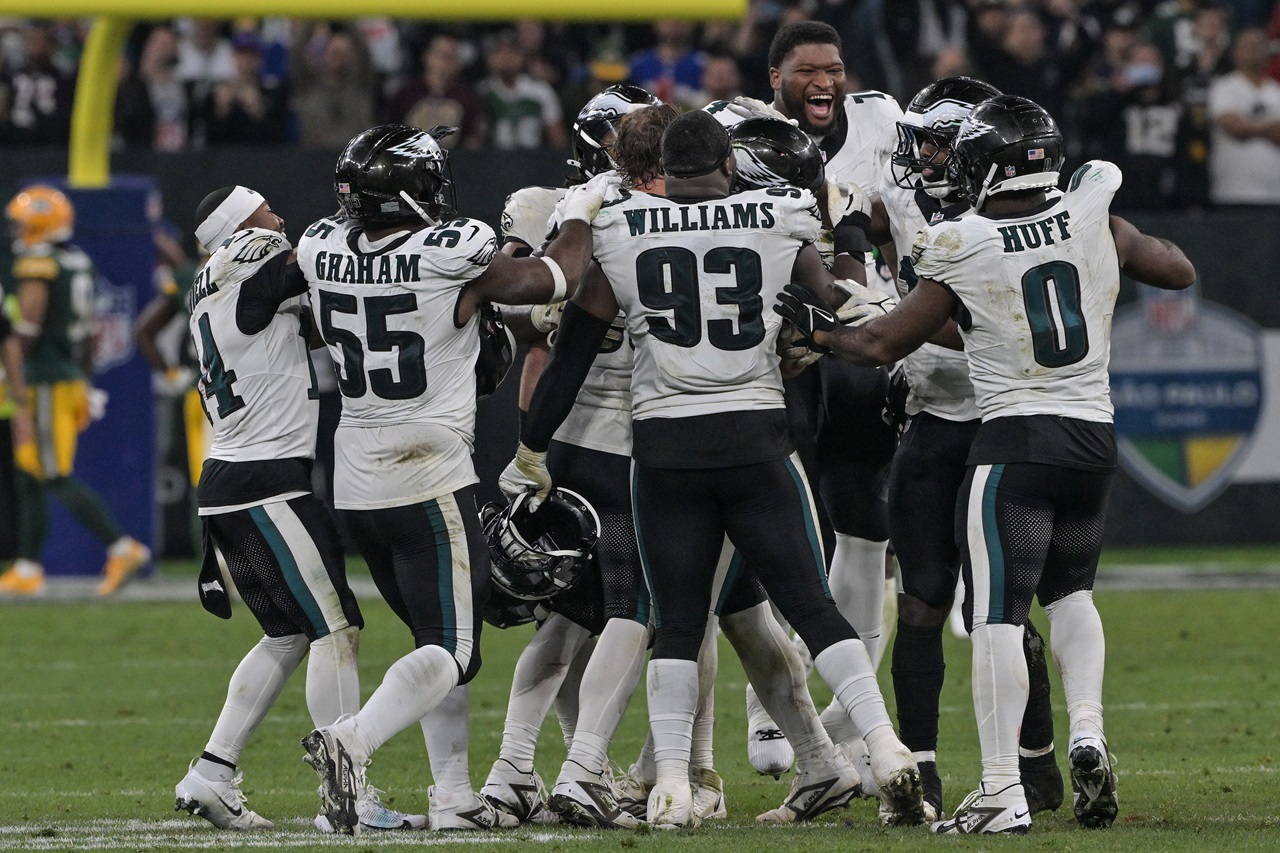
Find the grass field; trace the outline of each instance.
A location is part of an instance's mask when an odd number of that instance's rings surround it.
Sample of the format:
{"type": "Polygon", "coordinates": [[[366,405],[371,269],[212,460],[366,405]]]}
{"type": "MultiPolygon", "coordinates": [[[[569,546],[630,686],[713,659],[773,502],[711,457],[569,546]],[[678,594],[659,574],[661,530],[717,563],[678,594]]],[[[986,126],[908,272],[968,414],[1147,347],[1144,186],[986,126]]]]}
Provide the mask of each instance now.
{"type": "MultiPolygon", "coordinates": [[[[252,741],[242,760],[251,807],[277,822],[277,832],[256,835],[221,833],[203,821],[172,812],[173,787],[203,745],[220,706],[230,671],[259,635],[244,607],[226,624],[188,603],[29,603],[0,606],[5,638],[0,668],[0,850],[187,850],[201,848],[313,849],[453,844],[479,850],[745,850],[766,845],[803,851],[1030,850],[1204,851],[1280,850],[1280,681],[1273,664],[1280,588],[1241,590],[1099,592],[1098,603],[1108,630],[1107,728],[1118,764],[1121,817],[1109,832],[1084,832],[1070,819],[1070,807],[1037,819],[1033,833],[1022,839],[939,839],[920,829],[884,831],[876,825],[874,803],[863,801],[802,828],[756,829],[753,816],[780,803],[789,784],[752,774],[744,752],[743,674],[727,645],[723,645],[717,695],[717,766],[726,779],[730,820],[679,834],[611,833],[559,829],[447,838],[420,833],[350,839],[322,837],[309,826],[317,807],[314,773],[302,763],[298,739],[310,729],[299,673],[252,741]]],[[[948,637],[940,758],[950,808],[977,783],[979,761],[969,689],[968,643],[948,637]]],[[[485,668],[473,686],[471,776],[478,787],[497,753],[512,665],[530,631],[484,632],[485,668]]],[[[377,754],[370,777],[401,810],[424,811],[430,777],[417,728],[395,737],[377,754]]],[[[407,648],[407,633],[380,601],[363,601],[368,626],[362,640],[361,672],[367,696],[387,666],[407,648]]],[[[612,754],[625,767],[643,740],[643,697],[625,720],[612,754]]],[[[545,777],[553,778],[564,751],[553,722],[543,732],[537,765],[545,777]]],[[[1059,713],[1059,759],[1064,767],[1065,714],[1059,713]]],[[[824,704],[830,694],[814,679],[814,699],[824,704]]],[[[881,682],[890,695],[887,664],[881,682]]]]}

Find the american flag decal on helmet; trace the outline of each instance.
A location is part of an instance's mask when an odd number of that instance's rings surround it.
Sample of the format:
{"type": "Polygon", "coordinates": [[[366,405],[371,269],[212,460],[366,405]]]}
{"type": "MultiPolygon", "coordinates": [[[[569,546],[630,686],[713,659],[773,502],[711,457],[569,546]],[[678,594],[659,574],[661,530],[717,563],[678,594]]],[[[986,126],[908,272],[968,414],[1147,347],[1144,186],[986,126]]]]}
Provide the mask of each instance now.
{"type": "Polygon", "coordinates": [[[1027,156],[1028,160],[1043,160],[1045,156],[1045,150],[1042,148],[1037,148],[1033,149],[1028,149],[1027,156]]]}
{"type": "Polygon", "coordinates": [[[349,183],[345,182],[339,182],[337,185],[337,191],[340,193],[350,193],[350,187],[349,183]]]}

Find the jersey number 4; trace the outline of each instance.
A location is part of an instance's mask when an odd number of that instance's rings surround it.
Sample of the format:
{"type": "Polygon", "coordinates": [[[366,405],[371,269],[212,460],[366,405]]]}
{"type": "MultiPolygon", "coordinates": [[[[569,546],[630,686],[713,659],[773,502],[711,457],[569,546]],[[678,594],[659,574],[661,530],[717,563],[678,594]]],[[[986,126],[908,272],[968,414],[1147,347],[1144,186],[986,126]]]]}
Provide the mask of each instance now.
{"type": "Polygon", "coordinates": [[[344,358],[337,380],[342,394],[350,398],[360,398],[370,389],[379,398],[390,400],[414,399],[425,393],[427,386],[424,339],[414,331],[387,329],[387,318],[392,315],[410,313],[417,309],[417,296],[411,293],[359,298],[353,294],[320,291],[320,322],[322,335],[326,342],[339,348],[344,358]],[[387,368],[372,369],[366,374],[364,365],[365,355],[360,337],[355,332],[333,325],[334,314],[360,315],[361,302],[364,308],[367,344],[370,352],[397,352],[397,372],[387,368]]]}
{"type": "Polygon", "coordinates": [[[1031,328],[1034,358],[1040,365],[1052,368],[1067,366],[1083,360],[1089,349],[1088,331],[1081,307],[1081,287],[1077,269],[1073,264],[1063,261],[1052,261],[1031,268],[1023,275],[1021,283],[1028,322],[1031,328]]]}
{"type": "MultiPolygon", "coordinates": [[[[672,311],[671,317],[652,317],[648,319],[649,332],[660,341],[685,348],[695,347],[701,342],[704,332],[700,296],[698,258],[694,252],[679,246],[646,249],[636,259],[638,298],[647,308],[658,311],[672,311]]],[[[761,258],[755,251],[743,248],[717,247],[707,252],[702,261],[702,270],[708,274],[735,275],[732,286],[715,287],[716,303],[738,306],[738,321],[724,318],[705,321],[705,337],[717,349],[732,351],[751,349],[764,340],[761,258]]]]}

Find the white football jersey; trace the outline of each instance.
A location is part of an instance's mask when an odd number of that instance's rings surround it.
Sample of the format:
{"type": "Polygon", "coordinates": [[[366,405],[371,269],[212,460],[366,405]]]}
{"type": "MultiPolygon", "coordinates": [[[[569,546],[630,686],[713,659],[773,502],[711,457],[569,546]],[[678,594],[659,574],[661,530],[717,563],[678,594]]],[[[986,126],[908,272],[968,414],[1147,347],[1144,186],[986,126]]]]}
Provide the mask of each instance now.
{"type": "Polygon", "coordinates": [[[568,191],[564,188],[555,188],[533,186],[523,188],[509,195],[505,201],[501,219],[501,242],[505,244],[508,239],[519,239],[535,251],[541,248],[547,238],[549,221],[556,206],[568,191]]]}
{"type": "MultiPolygon", "coordinates": [[[[924,412],[952,421],[970,421],[980,417],[969,376],[968,359],[964,352],[926,343],[904,358],[902,364],[910,390],[905,410],[912,415],[924,412]]],[[[894,243],[900,263],[897,281],[898,295],[903,298],[916,280],[910,258],[917,234],[929,224],[917,198],[917,190],[896,186],[890,163],[885,162],[879,193],[886,210],[894,243]]]]}
{"type": "Polygon", "coordinates": [[[846,95],[844,105],[847,127],[846,135],[838,149],[831,151],[826,150],[834,141],[829,139],[816,140],[827,154],[826,176],[829,181],[851,182],[871,194],[880,184],[881,172],[897,147],[897,123],[904,115],[896,100],[890,95],[875,91],[866,91],[846,95]]]}
{"type": "Polygon", "coordinates": [[[314,457],[318,425],[318,394],[310,363],[307,336],[310,317],[306,295],[285,299],[266,328],[252,335],[242,332],[237,322],[237,308],[242,294],[241,286],[273,258],[292,249],[282,233],[259,228],[240,230],[215,250],[192,284],[189,325],[201,370],[199,391],[214,432],[209,458],[237,462],[314,457]]]}
{"type": "Polygon", "coordinates": [[[1112,317],[1120,283],[1118,256],[1109,223],[1109,205],[1122,180],[1120,169],[1107,161],[1089,161],[1074,174],[1065,193],[1051,194],[1043,205],[1015,216],[985,216],[972,213],[928,227],[919,235],[911,257],[917,274],[946,284],[960,300],[968,317],[961,324],[972,380],[983,419],[1042,414],[1109,423],[1113,417],[1108,371],[1112,317]]]}
{"type": "Polygon", "coordinates": [[[775,342],[782,319],[770,309],[790,277],[798,251],[819,236],[820,220],[814,197],[807,191],[788,187],[750,191],[703,202],[679,202],[638,192],[604,206],[593,223],[596,258],[612,285],[636,350],[632,383],[633,417],[686,417],[723,412],[783,408],[782,385],[775,342]]]}
{"type": "Polygon", "coordinates": [[[497,249],[493,228],[477,220],[457,219],[414,232],[400,231],[371,243],[357,223],[324,219],[314,224],[298,244],[298,263],[308,280],[318,322],[336,367],[344,404],[336,443],[335,504],[341,508],[375,508],[429,500],[477,481],[470,463],[476,410],[475,369],[479,348],[478,313],[459,326],[454,315],[464,287],[486,269],[497,249]]]}

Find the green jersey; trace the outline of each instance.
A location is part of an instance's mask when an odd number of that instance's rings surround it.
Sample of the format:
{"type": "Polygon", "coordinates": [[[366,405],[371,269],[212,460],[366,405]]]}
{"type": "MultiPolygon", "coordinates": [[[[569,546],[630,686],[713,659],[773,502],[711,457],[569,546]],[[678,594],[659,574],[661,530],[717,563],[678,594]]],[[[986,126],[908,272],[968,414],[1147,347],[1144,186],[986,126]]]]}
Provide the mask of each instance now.
{"type": "Polygon", "coordinates": [[[89,379],[85,372],[87,348],[91,343],[95,313],[95,268],[87,255],[76,247],[64,244],[35,246],[18,254],[13,266],[13,279],[20,284],[27,280],[39,280],[47,286],[47,302],[40,333],[26,356],[26,377],[29,384],[49,384],[62,381],[89,379]]]}

